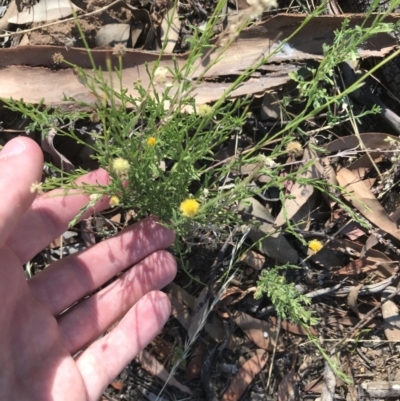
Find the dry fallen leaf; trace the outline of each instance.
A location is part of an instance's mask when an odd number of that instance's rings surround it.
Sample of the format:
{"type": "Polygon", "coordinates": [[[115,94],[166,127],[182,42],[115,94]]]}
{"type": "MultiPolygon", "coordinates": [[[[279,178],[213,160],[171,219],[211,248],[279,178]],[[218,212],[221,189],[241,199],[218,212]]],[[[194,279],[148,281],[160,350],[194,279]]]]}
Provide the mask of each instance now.
{"type": "MultiPolygon", "coordinates": [[[[390,145],[386,140],[388,137],[394,140],[399,139],[395,136],[386,134],[387,133],[373,132],[368,133],[360,133],[359,136],[362,141],[364,145],[367,149],[376,150],[378,149],[383,150],[388,150],[390,145]]],[[[342,137],[335,140],[326,145],[325,147],[328,152],[336,152],[340,151],[353,149],[357,148],[360,149],[360,141],[356,135],[349,135],[351,136],[342,137]]]]}
{"type": "Polygon", "coordinates": [[[332,369],[327,361],[325,361],[325,367],[324,371],[323,384],[321,394],[321,401],[333,401],[335,397],[336,380],[336,376],[332,369]]]}
{"type": "Polygon", "coordinates": [[[278,401],[295,401],[299,399],[298,396],[296,382],[300,379],[294,367],[292,368],[288,374],[284,376],[279,385],[278,390],[278,401]]]}
{"type": "Polygon", "coordinates": [[[168,384],[177,387],[181,391],[188,394],[192,394],[191,390],[186,386],[183,385],[179,382],[169,373],[165,367],[161,364],[149,353],[145,349],[138,354],[136,359],[141,365],[143,369],[150,373],[152,375],[157,377],[165,383],[168,379],[168,384]]]}
{"type": "Polygon", "coordinates": [[[356,275],[377,269],[377,263],[373,261],[368,260],[368,258],[361,258],[350,262],[345,266],[338,270],[334,272],[335,275],[348,276],[356,275]]]}
{"type": "Polygon", "coordinates": [[[191,319],[190,311],[189,311],[188,307],[183,304],[184,303],[174,296],[170,294],[168,294],[171,304],[171,316],[177,319],[182,326],[187,330],[189,327],[191,319]]]}
{"type": "Polygon", "coordinates": [[[167,44],[164,50],[167,53],[172,53],[179,38],[180,31],[181,27],[181,22],[179,18],[178,9],[174,2],[170,2],[169,8],[165,15],[160,27],[161,43],[163,45],[167,39],[167,44]]]}
{"type": "MultiPolygon", "coordinates": [[[[296,181],[290,191],[290,195],[294,197],[286,199],[282,207],[281,211],[276,218],[275,224],[279,227],[287,223],[285,221],[292,219],[306,203],[314,192],[314,187],[310,184],[306,184],[296,181]]],[[[302,169],[297,175],[297,178],[302,179],[316,179],[321,177],[323,168],[317,159],[315,152],[308,148],[304,150],[303,162],[306,163],[315,160],[306,170],[302,169]]],[[[307,215],[310,210],[303,210],[301,215],[307,215]]],[[[311,209],[311,204],[309,209],[311,209]]]]}
{"type": "Polygon", "coordinates": [[[190,360],[187,366],[185,375],[185,379],[188,381],[192,380],[200,374],[204,356],[207,348],[207,344],[202,341],[198,341],[197,344],[190,354],[190,360]]]}
{"type": "Polygon", "coordinates": [[[368,396],[374,399],[389,399],[400,398],[400,381],[376,381],[374,382],[364,382],[360,384],[362,388],[368,396]]]}
{"type": "MultiPolygon", "coordinates": [[[[234,315],[234,321],[252,342],[261,348],[270,351],[272,351],[275,346],[276,332],[269,323],[263,320],[257,319],[243,312],[237,311],[234,315]]],[[[277,347],[279,351],[283,349],[283,343],[279,340],[277,347]]]]}
{"type": "Polygon", "coordinates": [[[246,390],[248,386],[256,376],[264,367],[268,359],[268,353],[263,350],[257,350],[255,356],[245,362],[240,369],[231,382],[229,387],[222,397],[220,401],[235,401],[239,400],[246,390]]]}
{"type": "Polygon", "coordinates": [[[347,191],[343,193],[344,197],[369,221],[384,231],[398,239],[400,239],[400,233],[395,222],[391,220],[375,196],[362,180],[361,182],[354,173],[348,169],[342,168],[337,174],[338,183],[347,191]]]}
{"type": "Polygon", "coordinates": [[[261,270],[265,262],[265,256],[262,255],[252,250],[250,250],[243,255],[240,260],[243,263],[255,269],[256,270],[261,270]]]}
{"type": "Polygon", "coordinates": [[[165,291],[169,294],[177,298],[191,309],[193,310],[195,307],[196,299],[197,298],[192,295],[191,295],[184,289],[175,283],[173,282],[171,283],[165,287],[165,291]]]}
{"type": "Polygon", "coordinates": [[[75,169],[75,166],[63,155],[55,148],[54,143],[54,139],[56,135],[56,129],[50,129],[41,142],[42,147],[43,151],[47,152],[51,156],[53,164],[57,167],[63,170],[63,171],[70,172],[75,169]]]}
{"type": "Polygon", "coordinates": [[[259,220],[261,224],[255,225],[250,225],[251,230],[250,231],[249,236],[253,242],[260,241],[260,251],[270,257],[277,260],[281,263],[297,263],[298,257],[297,252],[282,233],[277,231],[273,224],[274,219],[270,212],[258,201],[254,198],[248,198],[239,203],[238,210],[242,212],[246,218],[253,217],[259,220]]]}
{"type": "Polygon", "coordinates": [[[349,306],[356,314],[360,319],[362,318],[362,314],[359,312],[357,303],[358,299],[358,295],[360,290],[363,286],[363,284],[359,284],[359,285],[353,287],[349,293],[347,298],[347,302],[349,306]]]}
{"type": "MultiPolygon", "coordinates": [[[[281,320],[281,325],[282,329],[293,334],[307,336],[309,331],[313,336],[318,336],[318,332],[311,326],[306,330],[306,329],[298,325],[296,325],[286,320],[281,320]]],[[[272,324],[275,328],[277,324],[277,318],[271,315],[270,320],[272,324]]]]}
{"type": "Polygon", "coordinates": [[[69,0],[40,0],[40,2],[29,8],[25,11],[21,12],[14,16],[8,19],[9,23],[20,25],[26,24],[34,22],[41,22],[54,20],[64,18],[73,14],[73,10],[78,11],[83,11],[69,0]]]}
{"type": "MultiPolygon", "coordinates": [[[[392,300],[388,300],[382,304],[382,315],[384,322],[384,332],[387,340],[396,342],[400,342],[400,318],[398,306],[392,300]]],[[[396,291],[396,288],[389,286],[382,293],[382,301],[386,299],[392,292],[396,291]]]]}

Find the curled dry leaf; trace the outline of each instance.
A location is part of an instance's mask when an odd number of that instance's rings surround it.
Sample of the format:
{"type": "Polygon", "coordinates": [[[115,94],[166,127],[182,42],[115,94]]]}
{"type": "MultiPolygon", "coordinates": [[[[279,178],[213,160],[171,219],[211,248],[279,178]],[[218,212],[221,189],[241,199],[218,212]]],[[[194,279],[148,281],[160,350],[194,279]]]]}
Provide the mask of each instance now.
{"type": "Polygon", "coordinates": [[[257,350],[256,355],[251,358],[244,363],[238,372],[233,379],[229,387],[222,397],[220,401],[238,401],[244,393],[249,385],[260,371],[263,369],[268,359],[268,353],[263,350],[257,350]]]}
{"type": "Polygon", "coordinates": [[[359,291],[363,286],[363,284],[359,284],[359,285],[353,287],[349,293],[347,300],[349,306],[356,314],[360,319],[362,318],[362,314],[359,312],[357,303],[359,291]]]}
{"type": "MultiPolygon", "coordinates": [[[[302,208],[302,215],[307,215],[311,209],[311,205],[304,211],[303,205],[307,206],[306,204],[314,192],[314,187],[310,184],[303,183],[296,181],[291,189],[290,194],[293,198],[286,199],[282,207],[282,209],[275,220],[275,224],[279,227],[285,224],[287,220],[292,219],[299,211],[302,208]]],[[[320,178],[323,173],[323,167],[316,158],[317,154],[312,150],[308,148],[304,150],[303,161],[306,163],[314,159],[314,162],[308,166],[306,170],[302,169],[298,173],[296,177],[303,180],[306,179],[310,180],[320,178]]]]}
{"type": "Polygon", "coordinates": [[[75,166],[63,155],[55,148],[54,143],[54,139],[56,135],[56,129],[51,129],[44,138],[41,143],[43,151],[47,152],[52,158],[52,163],[57,167],[64,171],[69,172],[75,169],[75,166]]]}
{"type": "Polygon", "coordinates": [[[400,233],[395,222],[389,217],[375,196],[364,182],[359,180],[359,178],[350,170],[343,168],[337,173],[337,178],[339,183],[344,189],[346,191],[343,195],[366,219],[387,233],[400,240],[400,233]]]}

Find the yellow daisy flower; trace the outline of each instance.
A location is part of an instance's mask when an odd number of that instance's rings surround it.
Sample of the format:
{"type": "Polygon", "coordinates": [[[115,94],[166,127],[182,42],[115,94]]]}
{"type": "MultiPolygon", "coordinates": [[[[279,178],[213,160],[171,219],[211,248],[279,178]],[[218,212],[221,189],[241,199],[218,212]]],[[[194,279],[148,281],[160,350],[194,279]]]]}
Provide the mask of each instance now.
{"type": "Polygon", "coordinates": [[[182,214],[186,217],[194,217],[198,212],[200,205],[195,199],[193,199],[189,198],[185,200],[180,204],[180,210],[182,214]]]}
{"type": "Polygon", "coordinates": [[[308,242],[308,244],[309,249],[310,249],[316,253],[322,249],[323,245],[319,240],[314,239],[308,242]]]}
{"type": "Polygon", "coordinates": [[[151,137],[147,140],[147,144],[150,146],[155,146],[156,142],[157,142],[155,137],[151,137]]]}
{"type": "Polygon", "coordinates": [[[109,203],[110,207],[114,207],[119,205],[120,201],[120,199],[116,196],[112,196],[110,199],[109,203]]]}

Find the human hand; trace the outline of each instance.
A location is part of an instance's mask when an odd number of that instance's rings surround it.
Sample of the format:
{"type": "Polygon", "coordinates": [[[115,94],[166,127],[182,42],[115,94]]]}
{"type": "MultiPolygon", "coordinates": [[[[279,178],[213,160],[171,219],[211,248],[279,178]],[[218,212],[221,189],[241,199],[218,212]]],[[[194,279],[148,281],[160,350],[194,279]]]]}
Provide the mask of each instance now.
{"type": "MultiPolygon", "coordinates": [[[[0,400],[14,401],[97,401],[106,387],[117,375],[158,333],[170,315],[170,304],[166,295],[158,291],[172,280],[176,273],[176,263],[170,254],[162,250],[174,241],[174,233],[158,224],[156,218],[149,218],[129,227],[114,237],[90,248],[57,261],[30,280],[26,280],[22,266],[54,239],[66,230],[69,222],[89,200],[87,195],[59,196],[40,196],[30,193],[30,184],[40,181],[43,163],[42,152],[34,141],[20,137],[8,142],[0,154],[0,192],[2,196],[0,207],[0,344],[0,400]],[[131,266],[135,266],[99,292],[92,293],[117,274],[131,266]],[[121,318],[119,323],[106,335],[98,339],[109,327],[121,318]],[[77,357],[72,357],[83,349],[77,357]]],[[[80,182],[106,184],[109,178],[105,170],[98,170],[82,178],[80,182]]],[[[102,199],[96,206],[96,212],[108,207],[108,199],[102,199]]]]}

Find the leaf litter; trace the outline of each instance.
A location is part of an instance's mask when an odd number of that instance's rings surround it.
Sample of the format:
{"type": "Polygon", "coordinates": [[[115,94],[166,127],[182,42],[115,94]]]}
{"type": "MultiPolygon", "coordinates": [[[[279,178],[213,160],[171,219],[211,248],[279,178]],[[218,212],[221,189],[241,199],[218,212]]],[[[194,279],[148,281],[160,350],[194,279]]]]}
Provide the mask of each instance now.
{"type": "MultiPolygon", "coordinates": [[[[189,280],[182,275],[165,289],[172,303],[172,318],[159,337],[128,366],[106,391],[108,397],[120,395],[129,400],[153,399],[165,382],[170,386],[162,399],[175,399],[174,392],[188,395],[195,400],[205,400],[204,376],[222,400],[276,399],[282,401],[297,399],[296,390],[306,399],[307,394],[331,400],[338,391],[353,397],[365,393],[378,397],[395,394],[399,377],[395,375],[399,357],[391,346],[400,340],[398,297],[390,298],[399,282],[398,272],[400,231],[395,216],[400,213],[399,190],[394,182],[400,178],[394,157],[398,157],[400,146],[391,128],[366,118],[359,124],[363,130],[356,136],[350,126],[342,123],[339,129],[326,129],[320,124],[317,132],[327,153],[322,158],[312,142],[304,143],[303,160],[292,160],[298,180],[284,183],[284,198],[279,198],[277,191],[249,199],[240,206],[244,222],[249,222],[248,250],[241,259],[237,275],[215,305],[215,310],[209,315],[210,289],[199,283],[208,283],[209,269],[215,259],[215,250],[204,246],[192,250],[187,260],[196,280],[189,280]],[[349,341],[346,355],[356,385],[345,384],[307,341],[304,328],[276,318],[273,305],[266,299],[253,299],[259,270],[272,268],[278,263],[298,264],[302,269],[286,274],[286,279],[295,282],[298,290],[313,299],[311,307],[319,322],[309,330],[323,342],[344,339],[353,330],[352,336],[358,336],[358,343],[349,341]],[[353,221],[347,211],[301,178],[325,181],[344,188],[334,196],[347,200],[347,206],[360,213],[360,221],[353,221]],[[194,341],[187,358],[172,378],[173,356],[183,349],[188,338],[194,341]],[[320,253],[312,254],[304,243],[313,238],[321,240],[324,246],[320,253]],[[375,367],[388,357],[393,374],[375,367]],[[293,226],[293,236],[282,232],[288,220],[293,226]],[[377,305],[379,310],[373,317],[364,318],[377,305]],[[210,370],[208,376],[202,371],[207,359],[210,370]],[[266,382],[272,370],[272,385],[265,387],[266,382]],[[199,325],[205,328],[198,334],[199,325]],[[356,329],[362,322],[364,329],[356,329]]],[[[55,69],[50,57],[57,51],[72,62],[88,69],[90,65],[71,21],[46,27],[48,21],[68,17],[74,8],[82,15],[104,8],[102,12],[81,20],[97,64],[104,66],[112,44],[119,41],[129,44],[124,63],[123,84],[134,95],[130,83],[139,79],[146,80],[145,63],[154,64],[161,40],[167,38],[169,55],[163,55],[162,63],[171,67],[173,51],[179,64],[183,64],[187,56],[184,39],[191,34],[186,28],[190,13],[208,13],[200,4],[178,9],[169,2],[146,6],[144,2],[108,8],[100,2],[56,2],[42,0],[37,4],[20,11],[12,1],[8,12],[0,21],[0,30],[8,29],[10,22],[17,25],[33,22],[36,30],[24,34],[24,46],[7,36],[0,51],[0,97],[24,98],[27,102],[40,103],[42,93],[47,93],[46,104],[58,107],[64,94],[92,104],[97,100],[70,69],[55,69]],[[100,40],[97,34],[108,25],[100,40]],[[167,20],[173,25],[167,30],[167,20]]],[[[348,17],[353,25],[360,24],[364,17],[360,15],[331,15],[314,18],[283,51],[276,55],[232,96],[254,95],[253,113],[243,134],[250,144],[253,137],[285,120],[281,103],[284,93],[292,90],[289,73],[299,70],[304,63],[316,63],[322,59],[322,44],[331,43],[332,33],[348,17]]],[[[223,59],[208,72],[204,83],[197,88],[196,103],[217,101],[228,85],[224,81],[228,76],[237,74],[276,46],[304,20],[305,16],[279,13],[268,17],[242,33],[223,59]]],[[[49,160],[65,171],[83,164],[67,143],[61,145],[50,136],[41,144],[49,160]]],[[[104,214],[84,226],[92,238],[101,238],[103,232],[128,224],[132,216],[116,210],[110,219],[104,214]]],[[[378,35],[359,50],[362,58],[385,57],[398,43],[389,35],[378,35]]],[[[22,125],[21,118],[8,117],[3,110],[5,139],[9,140],[22,125]]],[[[399,106],[387,95],[384,100],[399,114],[399,106]]],[[[255,165],[248,165],[248,171],[234,172],[242,177],[252,174],[255,165]]],[[[254,182],[268,182],[268,175],[258,174],[254,182]]],[[[235,16],[227,6],[226,21],[235,21],[235,16]]],[[[239,9],[244,12],[249,5],[238,1],[239,9]]],[[[392,14],[387,20],[398,21],[398,15],[392,14]]],[[[316,120],[308,122],[315,129],[316,120]]],[[[193,78],[202,73],[200,67],[193,78]]],[[[37,131],[29,135],[39,138],[37,131]]],[[[226,158],[237,154],[233,151],[226,158]]]]}

